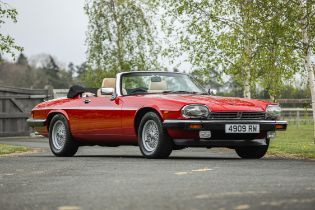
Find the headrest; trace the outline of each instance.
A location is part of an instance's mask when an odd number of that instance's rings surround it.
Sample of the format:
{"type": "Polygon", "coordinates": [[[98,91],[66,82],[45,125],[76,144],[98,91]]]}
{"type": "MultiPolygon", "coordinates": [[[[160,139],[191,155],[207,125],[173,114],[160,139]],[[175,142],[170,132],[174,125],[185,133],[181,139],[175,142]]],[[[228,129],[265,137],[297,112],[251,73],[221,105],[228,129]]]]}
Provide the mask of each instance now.
{"type": "Polygon", "coordinates": [[[154,82],[151,81],[150,87],[149,90],[167,90],[167,85],[166,81],[154,82]]]}
{"type": "Polygon", "coordinates": [[[114,78],[104,78],[102,84],[102,88],[115,88],[116,86],[116,79],[114,78]]]}

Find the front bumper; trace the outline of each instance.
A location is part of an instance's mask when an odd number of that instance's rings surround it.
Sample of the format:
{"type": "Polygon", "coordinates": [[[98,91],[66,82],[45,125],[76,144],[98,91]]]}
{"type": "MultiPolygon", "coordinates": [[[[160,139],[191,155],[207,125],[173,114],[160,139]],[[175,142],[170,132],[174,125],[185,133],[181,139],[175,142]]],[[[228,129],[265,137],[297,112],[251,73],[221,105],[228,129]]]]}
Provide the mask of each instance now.
{"type": "Polygon", "coordinates": [[[196,128],[190,128],[190,125],[201,125],[201,128],[197,128],[197,130],[207,130],[220,131],[224,131],[225,129],[225,125],[228,124],[259,124],[260,126],[260,130],[263,131],[271,131],[282,130],[286,130],[288,122],[286,121],[263,120],[210,120],[165,120],[163,123],[164,127],[169,128],[174,128],[186,130],[196,130],[196,128]],[[277,125],[281,125],[281,128],[277,128],[277,125]]]}
{"type": "Polygon", "coordinates": [[[247,146],[251,146],[266,145],[267,133],[271,131],[286,130],[288,124],[286,121],[264,120],[197,120],[165,120],[163,123],[164,127],[168,130],[168,133],[174,141],[175,145],[181,146],[196,147],[226,147],[247,146]],[[225,124],[259,124],[260,128],[260,133],[225,133],[225,124]],[[199,135],[199,131],[211,131],[211,137],[206,139],[200,138],[199,135]],[[191,126],[193,125],[199,125],[197,126],[191,126]]]}
{"type": "Polygon", "coordinates": [[[46,124],[46,120],[44,119],[36,119],[30,118],[26,120],[26,121],[29,126],[34,128],[35,127],[44,127],[46,124]]]}

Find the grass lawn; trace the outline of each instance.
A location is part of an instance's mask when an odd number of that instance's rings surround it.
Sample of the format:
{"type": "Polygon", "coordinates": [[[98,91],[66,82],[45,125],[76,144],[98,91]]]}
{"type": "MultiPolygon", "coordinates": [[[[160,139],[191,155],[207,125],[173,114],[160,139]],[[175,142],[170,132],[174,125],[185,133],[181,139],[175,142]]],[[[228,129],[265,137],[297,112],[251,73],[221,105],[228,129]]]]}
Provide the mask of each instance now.
{"type": "Polygon", "coordinates": [[[25,152],[29,150],[29,148],[24,146],[8,145],[4,144],[0,144],[0,155],[15,153],[25,152]]]}
{"type": "Polygon", "coordinates": [[[313,125],[311,124],[303,125],[302,123],[299,128],[291,122],[288,127],[287,131],[281,131],[277,132],[277,137],[271,140],[271,143],[268,152],[268,154],[287,157],[289,156],[293,157],[310,158],[315,158],[315,146],[313,138],[313,125]]]}

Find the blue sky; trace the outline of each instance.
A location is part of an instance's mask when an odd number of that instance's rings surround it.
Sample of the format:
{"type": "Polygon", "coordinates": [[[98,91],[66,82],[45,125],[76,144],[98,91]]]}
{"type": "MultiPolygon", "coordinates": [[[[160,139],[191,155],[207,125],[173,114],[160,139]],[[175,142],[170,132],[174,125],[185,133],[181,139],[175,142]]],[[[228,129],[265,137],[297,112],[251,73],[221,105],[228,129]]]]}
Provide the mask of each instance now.
{"type": "Polygon", "coordinates": [[[18,44],[24,47],[26,56],[33,56],[43,53],[50,54],[58,58],[61,62],[65,63],[74,62],[76,65],[82,63],[86,57],[85,34],[87,30],[88,20],[83,10],[84,0],[3,0],[18,11],[18,23],[7,22],[1,29],[1,33],[13,36],[18,44]]]}

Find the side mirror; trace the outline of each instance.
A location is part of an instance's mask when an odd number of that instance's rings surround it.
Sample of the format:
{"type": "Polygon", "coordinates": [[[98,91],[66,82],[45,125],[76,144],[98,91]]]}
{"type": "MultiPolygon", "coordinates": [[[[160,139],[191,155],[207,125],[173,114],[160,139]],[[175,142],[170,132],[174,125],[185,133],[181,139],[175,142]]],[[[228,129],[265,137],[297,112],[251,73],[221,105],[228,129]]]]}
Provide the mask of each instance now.
{"type": "Polygon", "coordinates": [[[215,89],[208,89],[208,94],[211,95],[216,95],[217,94],[217,90],[215,89]]]}
{"type": "Polygon", "coordinates": [[[114,88],[101,88],[101,94],[104,95],[113,95],[114,91],[114,88]]]}

